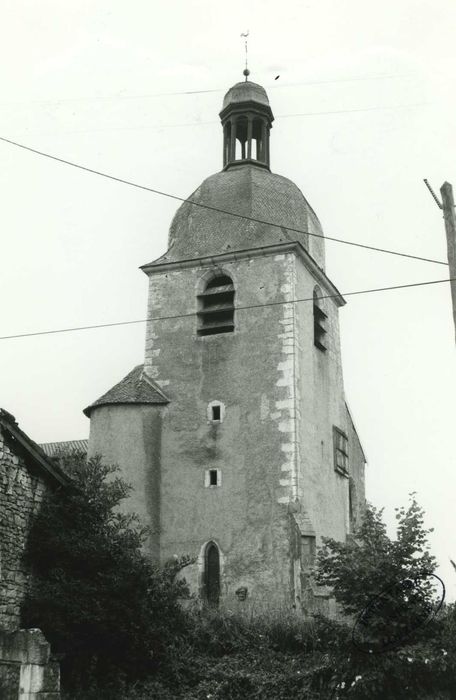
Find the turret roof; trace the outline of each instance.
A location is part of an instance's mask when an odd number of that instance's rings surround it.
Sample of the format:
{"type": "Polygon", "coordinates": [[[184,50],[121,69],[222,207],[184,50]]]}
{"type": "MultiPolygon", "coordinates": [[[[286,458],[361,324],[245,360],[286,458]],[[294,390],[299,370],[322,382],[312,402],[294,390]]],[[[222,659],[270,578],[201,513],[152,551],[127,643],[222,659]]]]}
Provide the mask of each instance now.
{"type": "Polygon", "coordinates": [[[102,406],[114,404],[167,404],[169,400],[159,387],[144,371],[144,365],[138,365],[117,384],[84,410],[85,415],[89,417],[93,409],[102,406]]]}

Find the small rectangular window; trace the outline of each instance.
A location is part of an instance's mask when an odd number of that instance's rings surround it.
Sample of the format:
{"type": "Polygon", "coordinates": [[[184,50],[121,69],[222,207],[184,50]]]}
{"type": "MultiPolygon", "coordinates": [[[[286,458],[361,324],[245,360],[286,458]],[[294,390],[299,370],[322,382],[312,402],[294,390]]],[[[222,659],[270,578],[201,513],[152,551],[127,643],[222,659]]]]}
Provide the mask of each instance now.
{"type": "Polygon", "coordinates": [[[204,484],[206,488],[221,487],[222,481],[222,477],[221,470],[216,468],[210,469],[205,469],[204,484]]]}
{"type": "Polygon", "coordinates": [[[348,475],[349,462],[348,461],[348,439],[346,434],[338,428],[334,426],[333,431],[334,453],[334,467],[336,471],[345,475],[348,475]]]}
{"type": "Polygon", "coordinates": [[[216,405],[212,406],[212,420],[215,421],[220,421],[221,415],[221,410],[219,405],[216,405]]]}

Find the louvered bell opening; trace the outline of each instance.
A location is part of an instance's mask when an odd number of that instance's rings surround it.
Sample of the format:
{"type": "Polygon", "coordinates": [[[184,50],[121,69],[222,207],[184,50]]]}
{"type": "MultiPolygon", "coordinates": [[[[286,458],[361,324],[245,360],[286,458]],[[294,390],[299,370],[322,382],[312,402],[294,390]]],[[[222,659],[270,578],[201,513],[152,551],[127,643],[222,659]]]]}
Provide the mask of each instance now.
{"type": "Polygon", "coordinates": [[[198,314],[198,335],[212,335],[222,333],[234,332],[234,287],[231,279],[225,275],[212,280],[208,284],[204,292],[198,296],[200,307],[198,314]]]}
{"type": "Polygon", "coordinates": [[[314,343],[316,347],[323,351],[326,351],[326,342],[325,335],[326,337],[325,321],[328,315],[318,306],[314,304],[314,343]]]}

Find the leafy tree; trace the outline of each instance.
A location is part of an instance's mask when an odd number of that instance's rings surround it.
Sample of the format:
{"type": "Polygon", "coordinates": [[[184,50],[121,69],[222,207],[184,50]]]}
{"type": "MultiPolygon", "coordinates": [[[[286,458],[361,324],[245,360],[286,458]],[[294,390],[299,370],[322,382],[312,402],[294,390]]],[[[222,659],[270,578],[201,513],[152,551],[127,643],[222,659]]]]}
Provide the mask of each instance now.
{"type": "Polygon", "coordinates": [[[344,542],[338,542],[330,538],[326,538],[318,556],[317,580],[319,584],[332,586],[335,597],[347,615],[358,614],[367,607],[375,596],[392,586],[404,580],[417,581],[429,579],[436,567],[436,559],[430,554],[427,536],[433,529],[424,529],[424,512],[416,502],[414,494],[410,494],[410,503],[408,508],[396,508],[397,530],[397,539],[391,541],[386,532],[386,527],[382,519],[383,510],[378,510],[371,505],[367,506],[362,523],[356,533],[344,542]]]}
{"type": "Polygon", "coordinates": [[[331,586],[351,634],[351,643],[339,643],[331,654],[331,663],[335,670],[331,684],[335,697],[359,699],[446,698],[455,697],[455,643],[451,633],[454,628],[454,607],[444,608],[436,615],[444,596],[444,588],[435,574],[436,560],[429,552],[428,537],[430,530],[424,527],[424,513],[411,493],[408,507],[396,509],[397,537],[393,540],[388,537],[381,510],[368,506],[362,523],[357,532],[344,543],[326,538],[318,556],[316,578],[319,584],[331,586]]]}
{"type": "Polygon", "coordinates": [[[177,601],[188,593],[185,583],[175,581],[175,575],[188,561],[175,561],[160,569],[152,564],[142,550],[147,533],[135,516],[120,512],[118,507],[131,489],[116,473],[116,467],[102,465],[100,458],[86,460],[84,455],[64,455],[61,459],[62,466],[73,478],[74,488],[56,490],[45,502],[32,527],[26,556],[34,574],[34,584],[23,606],[22,614],[24,626],[41,628],[51,643],[54,652],[62,655],[63,679],[70,685],[84,685],[84,679],[101,679],[112,675],[139,676],[154,669],[162,657],[164,647],[171,636],[184,625],[184,615],[177,601]]]}
{"type": "Polygon", "coordinates": [[[424,513],[411,493],[409,507],[396,509],[397,527],[397,537],[394,541],[388,537],[381,510],[368,506],[362,523],[356,534],[343,543],[328,538],[319,552],[317,578],[318,583],[331,586],[336,600],[346,615],[358,616],[356,631],[367,646],[374,644],[382,649],[393,646],[404,639],[426,622],[438,605],[439,583],[434,574],[437,560],[430,554],[427,539],[429,531],[424,528],[424,513]]]}

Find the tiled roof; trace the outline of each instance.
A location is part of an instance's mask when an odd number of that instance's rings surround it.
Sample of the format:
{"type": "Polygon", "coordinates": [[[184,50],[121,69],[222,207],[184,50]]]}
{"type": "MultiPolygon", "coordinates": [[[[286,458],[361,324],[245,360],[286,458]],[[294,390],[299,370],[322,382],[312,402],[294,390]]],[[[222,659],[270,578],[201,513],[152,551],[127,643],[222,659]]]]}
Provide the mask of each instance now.
{"type": "Polygon", "coordinates": [[[252,101],[257,102],[264,105],[269,106],[269,100],[265,89],[260,85],[251,81],[242,81],[231,87],[226,94],[223,101],[223,109],[229,105],[235,103],[240,103],[252,101]]]}
{"type": "Polygon", "coordinates": [[[14,416],[5,410],[0,408],[0,427],[17,446],[19,452],[25,450],[28,456],[35,466],[47,477],[63,485],[67,485],[71,483],[71,479],[66,475],[58,465],[54,463],[44,451],[41,446],[34,442],[25,432],[20,429],[14,416]]]}
{"type": "Polygon", "coordinates": [[[290,180],[258,166],[244,163],[208,177],[190,197],[190,201],[212,207],[208,209],[185,202],[178,209],[170,226],[168,252],[154,263],[163,263],[259,247],[298,240],[323,269],[324,265],[323,238],[313,238],[309,248],[308,234],[295,231],[314,232],[322,237],[323,232],[318,219],[299,188],[290,180]],[[231,216],[222,212],[234,212],[243,216],[277,224],[273,226],[246,219],[231,216]]]}
{"type": "Polygon", "coordinates": [[[169,400],[156,383],[145,374],[143,365],[138,365],[125,377],[117,384],[101,397],[84,410],[85,415],[89,417],[92,410],[97,407],[113,404],[167,404],[169,400]]]}
{"type": "Polygon", "coordinates": [[[58,442],[53,442],[40,444],[41,448],[46,455],[50,457],[55,457],[60,455],[63,453],[87,453],[88,447],[88,439],[78,440],[58,442]]]}

